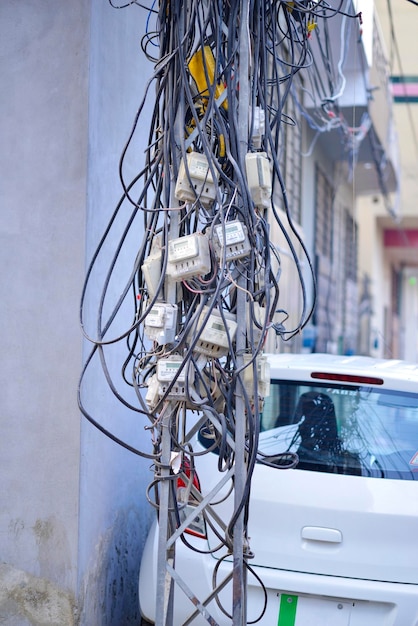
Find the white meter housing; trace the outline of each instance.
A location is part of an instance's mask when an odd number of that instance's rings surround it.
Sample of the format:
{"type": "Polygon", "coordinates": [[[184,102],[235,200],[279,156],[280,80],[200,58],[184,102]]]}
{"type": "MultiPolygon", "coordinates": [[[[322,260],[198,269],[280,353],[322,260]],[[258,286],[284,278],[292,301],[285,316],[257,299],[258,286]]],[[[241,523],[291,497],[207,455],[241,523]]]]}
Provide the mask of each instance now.
{"type": "MultiPolygon", "coordinates": [[[[266,356],[264,355],[260,355],[256,357],[257,386],[259,398],[264,398],[270,396],[270,365],[266,356]]],[[[250,399],[254,400],[254,389],[253,364],[249,362],[252,360],[252,356],[248,354],[244,354],[244,364],[248,365],[244,370],[244,385],[247,393],[250,399]]]]}
{"type": "Polygon", "coordinates": [[[183,365],[183,358],[179,356],[173,355],[172,356],[164,358],[159,359],[157,363],[157,377],[159,382],[171,382],[178,373],[177,381],[185,382],[185,369],[180,370],[183,365]]]}
{"type": "Polygon", "coordinates": [[[152,298],[155,296],[158,285],[161,279],[161,272],[162,252],[161,248],[162,244],[162,240],[161,236],[157,236],[154,240],[150,254],[145,260],[141,268],[143,273],[149,296],[152,298]]]}
{"type": "Polygon", "coordinates": [[[148,380],[148,387],[147,392],[145,397],[145,401],[150,410],[153,410],[157,405],[160,398],[159,389],[159,384],[156,373],[148,380]]]}
{"type": "Polygon", "coordinates": [[[195,347],[195,351],[212,357],[218,357],[225,356],[228,352],[230,348],[230,343],[234,340],[237,328],[236,316],[226,312],[224,314],[226,323],[226,327],[220,314],[215,308],[210,314],[206,324],[202,327],[205,318],[209,309],[205,306],[199,318],[197,330],[201,330],[198,342],[195,347]]]}
{"type": "Polygon", "coordinates": [[[206,155],[195,152],[189,152],[186,157],[186,164],[183,158],[180,164],[178,176],[175,189],[175,196],[179,201],[184,202],[193,203],[198,198],[203,206],[208,207],[212,204],[216,197],[216,188],[206,155]]]}
{"type": "Polygon", "coordinates": [[[245,161],[247,180],[252,199],[256,207],[263,209],[269,208],[271,203],[272,185],[270,163],[266,153],[264,152],[246,153],[245,161]]]}
{"type": "Polygon", "coordinates": [[[145,319],[144,328],[144,332],[149,339],[156,342],[161,345],[173,342],[176,334],[177,312],[178,308],[177,305],[160,302],[156,302],[147,315],[145,319]]]}
{"type": "Polygon", "coordinates": [[[229,261],[247,256],[250,253],[251,249],[246,226],[242,224],[238,219],[215,227],[215,239],[214,243],[217,256],[221,261],[225,257],[225,261],[229,261]],[[225,234],[225,243],[224,240],[224,232],[225,234]]]}
{"type": "Polygon", "coordinates": [[[157,377],[159,385],[159,389],[158,390],[160,397],[164,395],[175,377],[177,376],[176,380],[169,392],[166,399],[184,399],[186,395],[186,368],[182,369],[183,365],[183,358],[178,355],[173,355],[168,357],[159,359],[157,363],[157,377]]]}
{"type": "Polygon", "coordinates": [[[208,238],[202,233],[195,233],[169,241],[168,246],[168,257],[167,272],[175,281],[179,281],[196,276],[205,275],[209,273],[211,268],[211,262],[208,238]]]}
{"type": "Polygon", "coordinates": [[[251,134],[252,143],[255,149],[260,149],[265,132],[265,114],[264,110],[260,106],[256,106],[253,110],[251,108],[249,113],[253,112],[252,125],[252,136],[251,134]]]}

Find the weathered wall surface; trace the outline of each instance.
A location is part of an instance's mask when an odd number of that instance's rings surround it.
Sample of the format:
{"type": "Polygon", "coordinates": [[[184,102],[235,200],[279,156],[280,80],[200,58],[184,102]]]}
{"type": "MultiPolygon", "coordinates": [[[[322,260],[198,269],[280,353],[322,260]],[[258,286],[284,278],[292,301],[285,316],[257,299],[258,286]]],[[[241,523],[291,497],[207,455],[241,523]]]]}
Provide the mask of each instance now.
{"type": "MultiPolygon", "coordinates": [[[[82,425],[80,499],[79,572],[80,598],[80,621],[82,625],[113,626],[117,624],[138,624],[139,614],[137,589],[140,557],[151,512],[145,498],[145,488],[152,478],[150,463],[115,444],[84,419],[82,425]]],[[[119,10],[112,8],[108,0],[91,3],[91,29],[90,52],[88,194],[86,251],[89,262],[122,193],[118,170],[119,159],[129,134],[152,67],[146,62],[139,44],[145,31],[147,12],[135,5],[119,10]]],[[[109,390],[97,354],[89,368],[83,388],[83,400],[87,411],[101,424],[130,445],[151,452],[149,434],[144,430],[145,418],[122,405],[109,390]]],[[[132,205],[124,202],[96,265],[86,297],[86,331],[94,337],[97,327],[97,310],[104,277],[110,266],[114,250],[133,210],[132,205]]],[[[105,323],[130,275],[143,233],[141,216],[126,240],[105,300],[103,319],[105,323]]],[[[113,383],[119,392],[137,407],[137,401],[127,384],[122,380],[121,369],[127,354],[126,342],[122,341],[103,349],[113,383]]],[[[128,182],[142,169],[144,149],[147,141],[146,118],[142,118],[141,128],[122,169],[128,182]]],[[[130,298],[129,305],[123,309],[106,338],[110,339],[129,328],[133,314],[130,298]]],[[[86,341],[85,356],[89,354],[91,346],[86,341]]]]}
{"type": "Polygon", "coordinates": [[[46,579],[33,576],[23,571],[6,564],[0,564],[0,623],[10,626],[55,626],[59,625],[74,626],[77,620],[77,613],[73,594],[62,590],[46,579]]]}

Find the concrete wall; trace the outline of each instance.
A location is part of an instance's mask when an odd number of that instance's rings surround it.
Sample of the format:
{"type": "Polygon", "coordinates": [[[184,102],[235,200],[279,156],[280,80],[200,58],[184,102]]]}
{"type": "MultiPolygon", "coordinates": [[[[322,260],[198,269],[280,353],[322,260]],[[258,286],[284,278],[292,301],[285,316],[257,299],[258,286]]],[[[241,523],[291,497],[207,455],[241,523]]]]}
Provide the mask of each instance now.
{"type": "Polygon", "coordinates": [[[79,418],[75,393],[80,368],[81,345],[78,321],[78,302],[84,267],[84,248],[87,142],[88,5],[80,0],[69,2],[23,0],[18,2],[4,0],[0,5],[0,58],[2,81],[0,96],[0,207],[0,245],[2,285],[0,338],[2,359],[0,364],[1,396],[0,477],[0,554],[3,564],[0,573],[0,621],[10,625],[72,623],[72,606],[77,580],[79,461],[79,418]],[[57,610],[67,622],[51,621],[57,610]]]}
{"type": "MultiPolygon", "coordinates": [[[[359,268],[362,275],[368,274],[370,278],[370,290],[372,298],[372,310],[370,334],[370,355],[378,357],[386,356],[405,358],[416,361],[418,357],[418,350],[416,346],[415,320],[410,308],[411,304],[410,298],[415,288],[408,283],[408,267],[416,268],[418,261],[413,248],[404,247],[390,249],[383,246],[383,229],[416,229],[418,224],[417,199],[418,191],[418,179],[416,175],[418,150],[418,105],[412,102],[408,104],[393,102],[394,119],[399,145],[400,168],[399,175],[399,192],[393,195],[391,201],[400,218],[399,223],[395,223],[389,216],[385,203],[379,193],[369,197],[362,198],[358,213],[360,224],[361,251],[359,268]],[[400,271],[403,267],[404,275],[403,284],[400,295],[401,299],[400,308],[404,315],[400,321],[391,306],[393,298],[391,280],[392,270],[400,271]]],[[[400,3],[389,15],[387,0],[374,0],[388,55],[391,62],[390,73],[393,75],[416,76],[416,56],[414,52],[414,36],[418,14],[418,8],[411,2],[400,3]]]]}
{"type": "MultiPolygon", "coordinates": [[[[107,625],[139,623],[137,588],[140,556],[151,511],[145,500],[145,487],[151,480],[150,463],[116,445],[83,419],[80,497],[80,523],[79,568],[80,597],[84,598],[81,614],[81,623],[107,625]]],[[[122,193],[118,172],[118,162],[144,93],[146,82],[152,68],[145,60],[140,47],[140,41],[145,29],[147,13],[135,5],[121,10],[113,9],[108,2],[92,2],[90,63],[89,114],[88,208],[87,217],[87,260],[91,258],[96,247],[122,193]]],[[[144,428],[146,422],[142,416],[127,409],[113,396],[106,383],[99,360],[94,358],[83,386],[83,400],[92,417],[129,444],[150,452],[150,439],[144,428]]],[[[131,204],[124,202],[92,277],[86,303],[86,330],[91,336],[96,334],[97,307],[104,277],[110,265],[115,246],[133,210],[131,204]]],[[[105,316],[111,312],[130,274],[142,235],[141,214],[126,241],[105,301],[105,316]]],[[[136,400],[122,380],[120,370],[127,355],[126,342],[122,341],[104,350],[110,373],[119,393],[136,405],[136,400]]],[[[148,118],[144,115],[124,166],[124,173],[128,182],[139,172],[143,163],[144,139],[148,118]]],[[[127,305],[116,319],[109,335],[113,337],[129,328],[133,318],[133,309],[127,305]]],[[[85,357],[92,346],[85,344],[85,357]]]]}
{"type": "MultiPolygon", "coordinates": [[[[79,303],[85,268],[121,192],[117,163],[143,92],[146,68],[140,44],[148,14],[134,5],[125,10],[114,10],[107,1],[95,2],[52,0],[4,0],[0,4],[0,66],[3,84],[0,93],[0,248],[2,281],[0,381],[2,385],[0,455],[1,463],[0,510],[0,621],[11,626],[74,624],[97,625],[138,623],[137,580],[140,555],[151,511],[145,500],[145,486],[151,479],[149,463],[118,447],[82,419],[77,408],[77,386],[83,355],[83,343],[78,319],[79,303]]],[[[143,420],[112,397],[99,367],[95,363],[86,380],[83,399],[94,417],[132,445],[149,448],[143,420]]],[[[97,295],[109,262],[109,249],[101,260],[93,291],[87,295],[86,325],[95,332],[97,295]]],[[[132,257],[141,234],[139,226],[127,247],[118,273],[124,279],[131,269],[132,257]]],[[[110,369],[117,373],[127,350],[119,343],[109,354],[110,369]]],[[[142,158],[140,140],[127,164],[127,178],[139,169],[142,158]]],[[[132,312],[124,310],[120,326],[128,326],[132,312]]],[[[119,229],[127,216],[122,214],[119,229]]],[[[113,245],[120,233],[114,232],[113,245]]]]}

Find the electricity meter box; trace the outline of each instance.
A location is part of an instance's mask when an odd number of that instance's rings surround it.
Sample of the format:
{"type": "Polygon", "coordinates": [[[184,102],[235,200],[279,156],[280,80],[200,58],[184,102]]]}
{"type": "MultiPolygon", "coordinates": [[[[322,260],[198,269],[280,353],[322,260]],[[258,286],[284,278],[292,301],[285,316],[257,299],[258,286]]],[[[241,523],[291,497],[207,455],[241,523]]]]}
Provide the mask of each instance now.
{"type": "Polygon", "coordinates": [[[199,318],[197,329],[199,333],[199,338],[194,350],[199,353],[214,357],[219,357],[227,355],[230,348],[230,344],[234,340],[237,328],[236,316],[230,313],[224,312],[226,327],[220,313],[215,309],[212,310],[206,323],[204,322],[209,309],[205,306],[199,318]]]}
{"type": "Polygon", "coordinates": [[[186,396],[186,368],[184,366],[183,358],[178,355],[171,355],[171,356],[159,359],[157,363],[157,377],[159,385],[159,393],[160,397],[166,393],[174,379],[176,379],[167,395],[167,399],[184,399],[186,396]]]}
{"type": "Polygon", "coordinates": [[[245,157],[245,161],[247,180],[252,199],[256,207],[263,209],[269,208],[271,203],[272,185],[270,166],[269,160],[265,152],[256,152],[252,153],[247,153],[245,157]]]}
{"type": "Polygon", "coordinates": [[[144,327],[144,331],[146,335],[150,340],[155,341],[161,346],[174,341],[176,334],[177,312],[177,305],[161,302],[156,302],[149,312],[145,319],[144,327]]]}
{"type": "Polygon", "coordinates": [[[152,410],[156,407],[160,398],[159,389],[159,384],[156,373],[149,379],[147,386],[147,390],[145,398],[145,401],[149,409],[152,410]]]}
{"type": "Polygon", "coordinates": [[[264,109],[258,106],[250,109],[250,115],[252,112],[251,129],[252,132],[251,137],[252,143],[255,149],[260,149],[265,132],[265,114],[264,109]]]}
{"type": "Polygon", "coordinates": [[[214,230],[215,233],[214,242],[215,251],[218,258],[222,261],[225,254],[225,261],[229,261],[242,258],[248,255],[252,249],[248,237],[247,228],[238,220],[234,220],[224,224],[217,225],[214,230]],[[224,240],[224,233],[225,235],[225,243],[224,240]]]}
{"type": "MultiPolygon", "coordinates": [[[[259,398],[264,398],[270,396],[270,365],[266,356],[264,355],[257,355],[256,360],[257,388],[259,398]]],[[[244,370],[244,386],[249,397],[254,401],[254,381],[253,372],[252,355],[246,354],[244,357],[244,363],[246,366],[244,370]]]]}
{"type": "Polygon", "coordinates": [[[186,157],[186,163],[182,158],[180,165],[175,190],[175,198],[182,202],[194,203],[198,197],[203,206],[208,207],[212,204],[216,197],[216,186],[205,154],[201,154],[196,152],[189,152],[186,157]]]}
{"type": "Polygon", "coordinates": [[[161,278],[162,250],[162,239],[160,235],[154,238],[151,250],[149,256],[145,259],[141,268],[145,281],[148,292],[150,298],[154,298],[161,278]]]}
{"type": "Polygon", "coordinates": [[[202,233],[194,233],[169,241],[168,246],[168,258],[167,271],[168,275],[176,281],[180,281],[197,276],[203,276],[209,273],[211,269],[211,263],[208,237],[202,233]]]}

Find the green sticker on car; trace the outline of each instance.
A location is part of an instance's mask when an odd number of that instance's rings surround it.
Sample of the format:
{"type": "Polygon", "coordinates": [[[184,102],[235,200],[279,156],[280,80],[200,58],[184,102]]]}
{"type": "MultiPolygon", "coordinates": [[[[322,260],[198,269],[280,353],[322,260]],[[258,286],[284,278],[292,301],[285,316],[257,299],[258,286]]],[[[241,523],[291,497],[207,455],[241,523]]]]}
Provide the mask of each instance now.
{"type": "Polygon", "coordinates": [[[298,596],[286,594],[281,594],[280,604],[278,622],[278,626],[295,626],[296,612],[297,608],[298,596]]]}

